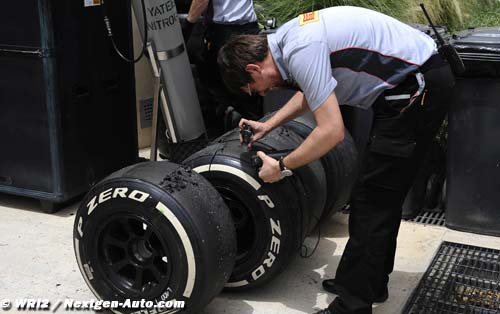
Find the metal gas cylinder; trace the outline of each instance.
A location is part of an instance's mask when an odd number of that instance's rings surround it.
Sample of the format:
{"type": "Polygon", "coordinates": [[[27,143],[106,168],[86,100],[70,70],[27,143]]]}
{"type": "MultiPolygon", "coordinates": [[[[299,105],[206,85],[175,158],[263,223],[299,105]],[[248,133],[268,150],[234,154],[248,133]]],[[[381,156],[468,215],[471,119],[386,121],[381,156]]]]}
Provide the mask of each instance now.
{"type": "MultiPolygon", "coordinates": [[[[190,141],[198,138],[205,133],[205,128],[193,77],[180,25],[174,0],[144,0],[147,20],[148,36],[147,40],[151,43],[156,58],[160,64],[167,104],[163,108],[164,112],[168,112],[171,116],[176,142],[190,141]]],[[[143,14],[141,0],[133,0],[132,2],[143,40],[144,40],[143,14]]]]}

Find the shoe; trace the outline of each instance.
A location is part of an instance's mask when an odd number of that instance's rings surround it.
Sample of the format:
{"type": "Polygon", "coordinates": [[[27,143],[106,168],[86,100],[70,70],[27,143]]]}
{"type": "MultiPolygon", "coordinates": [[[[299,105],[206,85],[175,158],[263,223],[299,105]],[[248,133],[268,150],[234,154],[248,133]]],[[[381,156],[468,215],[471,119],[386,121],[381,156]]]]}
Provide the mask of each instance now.
{"type": "MultiPolygon", "coordinates": [[[[323,280],[322,285],[324,290],[331,293],[336,294],[338,295],[338,291],[337,291],[335,283],[335,279],[326,279],[328,280],[323,280]]],[[[374,299],[374,303],[384,303],[388,298],[388,292],[387,290],[379,296],[374,299]]]]}
{"type": "Polygon", "coordinates": [[[325,309],[324,309],[314,313],[315,314],[334,314],[327,308],[325,309]]]}

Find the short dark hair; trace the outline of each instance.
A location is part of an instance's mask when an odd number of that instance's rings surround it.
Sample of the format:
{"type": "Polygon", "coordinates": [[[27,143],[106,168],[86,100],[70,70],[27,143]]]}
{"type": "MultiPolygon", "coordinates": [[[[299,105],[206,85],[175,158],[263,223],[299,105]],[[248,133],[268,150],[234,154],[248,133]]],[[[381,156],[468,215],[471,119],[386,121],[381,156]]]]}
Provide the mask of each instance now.
{"type": "Polygon", "coordinates": [[[234,93],[241,93],[241,87],[252,82],[252,79],[248,72],[246,72],[245,67],[249,64],[263,61],[268,53],[268,44],[266,35],[241,35],[233,38],[221,48],[218,54],[218,63],[221,75],[224,82],[228,89],[234,93]]]}

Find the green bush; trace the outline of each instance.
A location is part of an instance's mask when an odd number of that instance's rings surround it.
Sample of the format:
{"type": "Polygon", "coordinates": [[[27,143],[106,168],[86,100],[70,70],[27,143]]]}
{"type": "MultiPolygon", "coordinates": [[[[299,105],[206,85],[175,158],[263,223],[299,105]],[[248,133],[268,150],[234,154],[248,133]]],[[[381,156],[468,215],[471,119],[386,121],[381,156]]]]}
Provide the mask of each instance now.
{"type": "MultiPolygon", "coordinates": [[[[331,6],[347,5],[365,7],[387,14],[405,22],[414,23],[422,23],[427,24],[425,18],[419,6],[422,0],[254,0],[260,20],[264,20],[271,17],[276,17],[280,24],[302,13],[312,11],[331,6]]],[[[500,26],[500,1],[496,0],[423,0],[428,12],[436,24],[447,26],[450,30],[454,31],[473,26],[500,26]]]]}

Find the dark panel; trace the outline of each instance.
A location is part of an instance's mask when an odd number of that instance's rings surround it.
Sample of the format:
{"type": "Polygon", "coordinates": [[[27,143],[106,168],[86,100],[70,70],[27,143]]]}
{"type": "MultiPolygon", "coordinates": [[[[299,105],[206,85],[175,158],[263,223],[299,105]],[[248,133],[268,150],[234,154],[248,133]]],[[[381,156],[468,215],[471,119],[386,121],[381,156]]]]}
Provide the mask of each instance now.
{"type": "Polygon", "coordinates": [[[1,23],[0,32],[0,46],[35,47],[41,47],[40,26],[38,11],[38,0],[25,0],[23,1],[3,1],[0,11],[0,19],[1,23]]]}
{"type": "MultiPolygon", "coordinates": [[[[102,21],[102,7],[93,7],[83,8],[82,2],[71,1],[53,8],[54,14],[55,42],[58,61],[58,76],[65,78],[59,81],[60,87],[59,94],[62,116],[63,154],[67,164],[64,175],[66,187],[72,189],[78,186],[88,186],[114,170],[133,163],[137,152],[136,142],[135,99],[133,75],[133,67],[118,57],[105,33],[104,25],[102,21]]],[[[122,52],[127,55],[131,49],[130,3],[126,1],[108,1],[108,10],[116,42],[122,52]]]]}
{"type": "Polygon", "coordinates": [[[52,171],[50,154],[47,106],[45,99],[45,82],[43,76],[43,64],[41,59],[16,55],[0,57],[0,139],[3,149],[0,159],[0,176],[6,185],[34,189],[47,192],[52,191],[52,171]]]}
{"type": "MultiPolygon", "coordinates": [[[[102,19],[102,7],[83,7],[83,1],[59,1],[39,0],[39,15],[33,18],[39,23],[40,54],[18,52],[0,53],[0,139],[13,153],[5,152],[0,158],[0,191],[36,197],[61,202],[87,191],[93,184],[112,172],[127,165],[138,162],[133,65],[123,62],[114,51],[107,37],[102,19]]],[[[116,41],[125,54],[130,53],[132,41],[130,1],[113,0],[108,5],[116,41]]],[[[32,53],[37,48],[25,49],[32,53]]]]}
{"type": "Polygon", "coordinates": [[[484,234],[500,235],[500,147],[499,143],[500,133],[500,28],[483,28],[469,30],[455,37],[454,43],[459,53],[463,58],[467,69],[462,78],[458,79],[454,94],[454,101],[449,114],[448,145],[447,193],[446,220],[447,226],[456,229],[484,234]]]}
{"type": "Polygon", "coordinates": [[[455,100],[449,114],[448,161],[447,211],[446,215],[447,225],[458,229],[483,233],[500,235],[500,147],[499,143],[500,135],[500,104],[498,100],[500,96],[500,80],[472,78],[458,80],[455,92],[455,100]]]}

